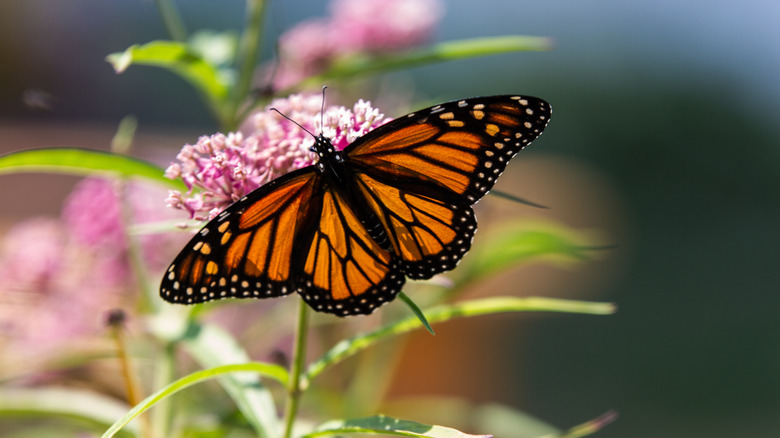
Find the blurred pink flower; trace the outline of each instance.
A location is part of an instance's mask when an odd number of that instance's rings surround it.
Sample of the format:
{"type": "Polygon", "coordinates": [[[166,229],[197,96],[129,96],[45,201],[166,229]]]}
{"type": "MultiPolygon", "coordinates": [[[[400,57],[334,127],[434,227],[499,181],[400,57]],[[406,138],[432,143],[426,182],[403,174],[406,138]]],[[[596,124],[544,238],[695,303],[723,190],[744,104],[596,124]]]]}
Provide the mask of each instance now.
{"type": "MultiPolygon", "coordinates": [[[[181,178],[190,189],[199,188],[200,192],[184,194],[171,190],[167,201],[170,206],[188,211],[191,217],[198,219],[211,219],[229,205],[264,184],[291,171],[313,164],[315,156],[309,149],[315,142],[313,137],[288,120],[267,109],[250,117],[241,132],[201,137],[195,145],[185,145],[174,163],[167,168],[166,175],[170,178],[181,178]]],[[[270,105],[300,124],[312,133],[322,133],[331,140],[337,149],[342,149],[358,137],[389,120],[368,102],[360,100],[350,109],[338,105],[326,108],[321,124],[320,115],[322,96],[318,95],[293,95],[285,99],[276,99],[270,105]]]]}
{"type": "Polygon", "coordinates": [[[441,2],[434,0],[334,0],[330,6],[333,21],[338,31],[333,33],[338,40],[338,45],[344,51],[370,51],[368,52],[403,50],[423,43],[430,39],[437,23],[443,14],[443,6],[441,2]]]}
{"type": "MultiPolygon", "coordinates": [[[[166,192],[162,188],[135,181],[125,183],[124,189],[129,205],[128,217],[123,219],[120,198],[121,186],[110,180],[101,178],[86,178],[77,185],[65,201],[62,213],[63,222],[75,240],[106,257],[120,260],[114,273],[118,282],[126,282],[129,278],[129,265],[125,260],[127,249],[124,220],[136,225],[178,219],[177,215],[164,208],[160,208],[158,200],[166,192]]],[[[137,236],[147,265],[152,270],[165,269],[174,250],[183,244],[182,236],[165,233],[163,234],[147,234],[137,236]]]]}
{"type": "Polygon", "coordinates": [[[87,246],[97,246],[106,245],[122,251],[127,246],[121,220],[121,211],[116,189],[109,180],[98,178],[86,178],[78,183],[65,201],[62,213],[62,219],[76,240],[87,246]]]}
{"type": "Polygon", "coordinates": [[[322,71],[335,59],[341,56],[360,53],[378,54],[411,48],[424,43],[430,39],[443,13],[443,3],[439,0],[333,0],[329,6],[330,16],[305,21],[283,33],[279,39],[280,62],[274,76],[273,85],[277,90],[292,86],[304,79],[322,71]]]}
{"type": "Polygon", "coordinates": [[[118,294],[120,287],[108,273],[115,269],[114,260],[96,256],[85,247],[76,244],[62,224],[54,219],[38,218],[21,223],[9,230],[0,247],[0,339],[17,353],[33,355],[44,352],[53,353],[80,336],[99,332],[103,310],[119,305],[118,294]]]}
{"type": "MultiPolygon", "coordinates": [[[[101,333],[103,320],[107,311],[127,304],[134,296],[136,282],[129,265],[118,185],[111,181],[98,178],[87,178],[78,183],[65,202],[60,220],[49,218],[32,219],[21,223],[9,230],[0,242],[0,344],[5,344],[19,355],[54,354],[70,346],[72,342],[101,333]]],[[[133,182],[125,186],[129,204],[128,219],[134,224],[175,218],[174,213],[158,205],[164,189],[133,182]]],[[[146,263],[151,269],[162,270],[186,239],[187,235],[167,233],[163,235],[138,235],[146,263]]]]}

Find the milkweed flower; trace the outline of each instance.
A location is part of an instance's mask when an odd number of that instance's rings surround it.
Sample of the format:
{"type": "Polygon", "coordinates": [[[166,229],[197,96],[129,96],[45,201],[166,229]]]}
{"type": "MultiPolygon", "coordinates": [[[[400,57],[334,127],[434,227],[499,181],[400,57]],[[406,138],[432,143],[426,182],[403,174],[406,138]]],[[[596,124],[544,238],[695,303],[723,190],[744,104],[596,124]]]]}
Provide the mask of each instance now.
{"type": "Polygon", "coordinates": [[[257,188],[288,172],[313,164],[317,156],[309,150],[314,144],[315,138],[289,120],[268,109],[275,108],[310,132],[323,134],[331,140],[337,149],[342,149],[359,137],[390,120],[368,102],[360,99],[351,109],[341,106],[329,106],[321,116],[322,95],[293,95],[287,98],[274,100],[267,109],[251,116],[240,132],[220,133],[200,137],[195,144],[186,144],[165,172],[168,178],[181,178],[189,190],[186,194],[179,191],[170,191],[166,201],[169,206],[187,211],[194,219],[212,219],[226,207],[257,188]]]}
{"type": "MultiPolygon", "coordinates": [[[[77,184],[64,203],[61,219],[68,231],[77,243],[100,253],[105,257],[120,259],[119,269],[129,270],[129,264],[126,259],[128,249],[126,221],[136,225],[177,219],[177,216],[167,209],[161,209],[157,200],[165,193],[164,189],[138,181],[128,181],[119,186],[115,181],[102,178],[86,178],[77,184]],[[127,212],[123,214],[122,202],[127,202],[127,212]]],[[[167,266],[171,251],[178,247],[183,241],[181,236],[165,234],[143,234],[136,236],[147,265],[152,269],[161,269],[167,266]]],[[[119,282],[126,282],[132,279],[130,272],[117,272],[115,276],[119,282]]]]}
{"type": "Polygon", "coordinates": [[[272,85],[278,90],[295,84],[326,69],[331,62],[343,56],[362,53],[379,54],[408,49],[424,43],[431,38],[443,13],[443,6],[441,0],[333,0],[329,6],[330,15],[305,21],[283,33],[279,39],[280,62],[276,69],[272,85]]]}
{"type": "Polygon", "coordinates": [[[336,0],[331,3],[331,11],[334,25],[338,31],[333,36],[338,39],[337,46],[346,51],[360,51],[377,52],[401,50],[420,45],[430,39],[438,22],[443,14],[443,7],[440,1],[434,0],[336,0]]]}
{"type": "Polygon", "coordinates": [[[114,259],[99,257],[93,252],[75,243],[65,226],[55,218],[36,218],[21,223],[10,229],[0,244],[0,343],[15,353],[6,355],[7,360],[44,354],[54,354],[74,340],[86,335],[99,333],[101,312],[117,304],[119,285],[114,282],[111,273],[115,270],[114,259]]]}
{"type": "MultiPolygon", "coordinates": [[[[104,315],[108,310],[121,307],[134,297],[136,282],[130,266],[124,220],[131,219],[134,224],[172,219],[173,212],[160,208],[158,199],[163,196],[164,190],[140,183],[129,183],[124,187],[129,217],[123,218],[120,195],[113,181],[99,178],[87,178],[78,183],[65,201],[60,218],[35,218],[17,224],[0,239],[0,347],[6,346],[21,358],[36,355],[53,355],[72,345],[76,341],[93,337],[101,332],[104,315]]],[[[163,235],[142,235],[138,237],[145,262],[151,269],[162,269],[188,236],[167,233],[163,235]]]]}

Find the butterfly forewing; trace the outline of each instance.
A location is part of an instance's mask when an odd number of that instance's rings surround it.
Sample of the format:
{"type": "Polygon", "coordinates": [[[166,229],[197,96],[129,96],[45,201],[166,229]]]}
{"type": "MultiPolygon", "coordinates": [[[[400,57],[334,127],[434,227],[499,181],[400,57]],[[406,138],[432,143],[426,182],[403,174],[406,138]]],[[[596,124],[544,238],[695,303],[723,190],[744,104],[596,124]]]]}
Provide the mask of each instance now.
{"type": "Polygon", "coordinates": [[[311,167],[282,177],[258,189],[229,207],[197,233],[171,264],[164,277],[160,289],[162,298],[177,303],[194,303],[229,297],[274,297],[288,294],[295,290],[303,244],[313,233],[311,216],[319,202],[320,175],[311,167]]]}
{"type": "Polygon", "coordinates": [[[430,184],[445,188],[460,197],[464,203],[473,204],[492,188],[500,174],[514,155],[541,134],[550,117],[551,111],[549,104],[538,98],[519,96],[492,96],[450,102],[419,111],[395,120],[358,139],[345,150],[352,163],[362,168],[368,174],[378,179],[416,181],[419,185],[430,184]]]}

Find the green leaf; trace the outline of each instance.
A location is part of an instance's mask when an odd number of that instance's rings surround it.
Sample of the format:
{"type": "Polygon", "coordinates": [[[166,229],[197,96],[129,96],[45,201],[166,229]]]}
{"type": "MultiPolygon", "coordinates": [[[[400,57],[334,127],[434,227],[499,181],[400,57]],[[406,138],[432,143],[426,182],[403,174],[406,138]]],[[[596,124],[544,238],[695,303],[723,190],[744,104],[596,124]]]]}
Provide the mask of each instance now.
{"type": "Polygon", "coordinates": [[[498,436],[504,436],[516,438],[524,438],[557,437],[562,433],[558,429],[545,422],[526,413],[507,406],[496,404],[488,404],[481,406],[476,406],[473,415],[478,419],[475,423],[475,427],[489,428],[490,432],[498,436]]]}
{"type": "Polygon", "coordinates": [[[325,423],[318,427],[311,433],[304,435],[305,438],[312,438],[320,436],[337,435],[348,433],[357,433],[391,435],[414,437],[449,438],[487,438],[491,435],[474,435],[461,432],[451,428],[433,425],[428,425],[408,420],[398,419],[382,415],[370,417],[346,420],[336,420],[325,423]]]}
{"type": "Polygon", "coordinates": [[[423,312],[416,304],[416,303],[403,292],[400,292],[398,296],[409,307],[420,322],[426,329],[431,335],[436,335],[426,318],[423,312]]]}
{"type": "Polygon", "coordinates": [[[0,174],[5,174],[27,172],[43,172],[78,175],[110,174],[128,177],[136,177],[167,185],[180,190],[187,190],[181,181],[168,179],[164,175],[164,169],[150,163],[137,159],[122,155],[99,151],[74,148],[46,148],[42,149],[27,150],[8,154],[0,157],[0,174]]]}
{"type": "Polygon", "coordinates": [[[108,438],[113,436],[132,420],[153,406],[159,401],[192,385],[220,377],[228,373],[247,372],[254,373],[247,376],[256,377],[256,374],[261,374],[285,384],[287,379],[287,371],[279,365],[255,362],[249,363],[225,365],[195,372],[179,379],[146,398],[119,419],[101,436],[104,438],[108,438]]]}
{"type": "MultiPolygon", "coordinates": [[[[434,63],[479,57],[497,54],[524,51],[540,51],[549,50],[552,46],[550,38],[514,35],[510,36],[490,37],[467,39],[443,42],[419,49],[384,55],[367,55],[361,54],[348,56],[334,61],[326,71],[316,76],[308,78],[294,88],[304,88],[319,85],[333,79],[345,79],[355,76],[415,67],[434,63]]],[[[286,90],[279,94],[287,94],[286,90]]]]}
{"type": "Polygon", "coordinates": [[[560,436],[560,438],[579,438],[593,434],[599,431],[616,420],[618,415],[616,411],[609,411],[604,414],[594,419],[573,427],[560,436]]]}
{"type": "MultiPolygon", "coordinates": [[[[83,424],[87,424],[96,430],[105,429],[118,417],[127,411],[127,406],[110,397],[84,390],[59,388],[37,388],[33,389],[21,388],[12,389],[7,388],[0,390],[0,417],[20,418],[24,417],[35,418],[60,418],[83,424]]],[[[138,424],[132,424],[121,434],[128,437],[138,436],[138,424]]]]}
{"type": "Polygon", "coordinates": [[[197,53],[208,63],[215,66],[226,66],[231,65],[234,61],[238,44],[238,35],[233,31],[218,32],[206,29],[195,32],[189,39],[189,46],[193,51],[197,53]]]}
{"type": "MultiPolygon", "coordinates": [[[[513,312],[555,312],[603,315],[615,313],[615,306],[611,303],[604,303],[537,297],[493,297],[434,307],[425,312],[428,320],[431,324],[442,322],[459,317],[468,317],[491,314],[513,312]]],[[[420,328],[419,322],[416,316],[410,316],[399,321],[389,324],[371,332],[353,337],[338,343],[318,359],[309,365],[305,377],[303,386],[308,385],[312,379],[329,367],[390,336],[399,335],[420,328]]]]}
{"type": "Polygon", "coordinates": [[[170,71],[185,79],[199,91],[220,121],[224,119],[225,104],[229,93],[229,85],[218,68],[208,62],[186,44],[181,42],[162,40],[158,40],[141,45],[133,45],[123,52],[110,54],[105,58],[113,67],[116,72],[121,74],[132,65],[144,65],[160,67],[170,71]]]}
{"type": "Polygon", "coordinates": [[[492,195],[525,205],[537,208],[544,209],[548,209],[548,207],[531,201],[521,197],[505,192],[498,190],[493,189],[489,193],[489,195],[492,195]]]}
{"type": "Polygon", "coordinates": [[[390,403],[385,405],[386,409],[393,411],[397,415],[404,417],[413,416],[420,412],[425,412],[426,421],[439,424],[446,424],[459,429],[467,427],[474,430],[489,432],[495,436],[501,437],[524,438],[558,437],[563,433],[557,428],[526,413],[505,405],[493,403],[481,404],[460,398],[444,396],[412,396],[401,398],[394,398],[390,403]]]}
{"type": "Polygon", "coordinates": [[[456,282],[460,289],[466,284],[529,260],[548,260],[562,262],[568,262],[585,260],[595,250],[604,248],[590,244],[590,238],[584,234],[568,228],[548,223],[530,223],[523,221],[508,224],[494,230],[483,238],[474,246],[457,271],[452,274],[458,278],[456,282]]]}
{"type": "MultiPolygon", "coordinates": [[[[152,321],[151,328],[156,335],[169,342],[181,342],[193,358],[204,368],[218,368],[235,364],[249,364],[250,360],[249,355],[229,333],[214,325],[200,323],[191,319],[184,319],[171,305],[152,321]]],[[[243,373],[220,376],[219,382],[237,406],[259,437],[270,438],[276,437],[281,429],[278,424],[277,410],[269,391],[257,375],[243,373]]],[[[284,383],[287,379],[287,372],[281,368],[272,370],[279,376],[284,372],[284,383]]],[[[275,376],[267,374],[270,378],[275,376]]]]}

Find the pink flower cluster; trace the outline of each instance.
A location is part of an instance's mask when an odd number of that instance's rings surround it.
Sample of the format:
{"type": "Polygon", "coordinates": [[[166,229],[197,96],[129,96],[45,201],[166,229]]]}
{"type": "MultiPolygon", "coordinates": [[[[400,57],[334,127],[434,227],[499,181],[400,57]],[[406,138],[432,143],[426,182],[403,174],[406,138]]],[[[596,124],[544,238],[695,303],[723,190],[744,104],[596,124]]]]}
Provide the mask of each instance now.
{"type": "MultiPolygon", "coordinates": [[[[102,321],[107,311],[127,304],[126,300],[133,296],[136,286],[129,264],[120,200],[116,185],[106,179],[88,178],[79,183],[65,202],[61,218],[35,218],[15,225],[0,242],[0,346],[7,346],[14,351],[14,357],[41,354],[54,354],[74,341],[100,333],[102,321]]],[[[130,219],[135,223],[172,219],[171,213],[159,208],[160,188],[133,183],[126,186],[130,219]]],[[[167,234],[163,236],[140,236],[145,259],[153,269],[162,269],[186,236],[167,234]]]]}
{"type": "MultiPolygon", "coordinates": [[[[291,171],[313,164],[316,155],[308,150],[314,143],[315,139],[299,127],[276,113],[268,109],[251,116],[240,132],[202,136],[194,145],[186,144],[177,157],[178,161],[171,164],[165,172],[170,179],[181,178],[190,190],[187,194],[170,190],[167,202],[169,206],[187,211],[192,218],[201,220],[213,218],[227,206],[264,184],[291,171]]],[[[350,109],[339,106],[327,107],[321,116],[322,95],[293,95],[288,98],[274,100],[269,107],[275,108],[313,133],[322,133],[329,138],[338,149],[342,149],[362,135],[389,120],[368,102],[360,100],[350,109]]]]}
{"type": "Polygon", "coordinates": [[[304,21],[283,34],[279,39],[281,61],[274,79],[274,88],[281,89],[293,85],[305,78],[321,72],[333,60],[342,56],[358,53],[381,53],[407,49],[423,43],[429,39],[443,13],[443,8],[440,0],[333,0],[330,5],[330,16],[304,21]]]}

